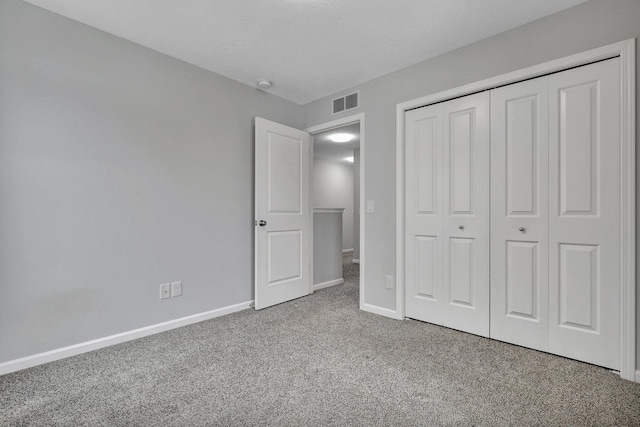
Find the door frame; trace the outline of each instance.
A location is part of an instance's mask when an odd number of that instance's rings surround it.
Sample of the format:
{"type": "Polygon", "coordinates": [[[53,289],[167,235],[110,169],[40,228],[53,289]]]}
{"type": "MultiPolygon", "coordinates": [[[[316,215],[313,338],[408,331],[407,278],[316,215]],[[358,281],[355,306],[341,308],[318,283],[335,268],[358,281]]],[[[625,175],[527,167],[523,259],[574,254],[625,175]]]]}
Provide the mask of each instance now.
{"type": "Polygon", "coordinates": [[[640,370],[636,371],[636,218],[636,151],[635,78],[636,74],[635,55],[635,38],[619,42],[494,77],[398,104],[396,108],[396,310],[398,318],[403,319],[405,315],[405,280],[404,276],[405,254],[404,248],[405,242],[404,158],[405,152],[404,135],[405,111],[459,97],[542,76],[598,61],[616,57],[620,57],[621,97],[621,174],[623,178],[621,184],[621,281],[620,304],[620,376],[625,379],[640,382],[640,370]]]}
{"type": "MultiPolygon", "coordinates": [[[[365,268],[365,219],[364,198],[365,182],[364,178],[365,166],[365,113],[359,113],[307,128],[303,130],[313,135],[344,126],[356,123],[360,123],[360,170],[359,174],[360,192],[360,197],[358,209],[360,213],[359,220],[359,248],[360,252],[359,261],[359,308],[364,311],[365,278],[364,274],[365,268]]],[[[311,175],[309,192],[310,196],[309,200],[311,212],[311,230],[313,230],[313,165],[314,141],[312,137],[311,146],[310,164],[310,173],[311,175]]],[[[313,232],[311,238],[311,276],[310,293],[313,293],[313,232]]]]}

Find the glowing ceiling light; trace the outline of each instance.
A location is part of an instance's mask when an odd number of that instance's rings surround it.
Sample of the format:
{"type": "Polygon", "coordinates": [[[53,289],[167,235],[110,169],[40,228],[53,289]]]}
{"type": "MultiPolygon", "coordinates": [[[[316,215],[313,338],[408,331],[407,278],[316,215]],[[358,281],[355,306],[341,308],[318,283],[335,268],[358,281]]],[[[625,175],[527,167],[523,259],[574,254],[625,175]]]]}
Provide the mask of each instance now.
{"type": "Polygon", "coordinates": [[[340,143],[344,142],[348,142],[352,140],[353,139],[353,135],[342,133],[337,133],[329,136],[329,139],[331,139],[331,141],[340,143]]]}
{"type": "Polygon", "coordinates": [[[352,163],[354,162],[354,157],[349,157],[345,158],[346,161],[352,163]]]}

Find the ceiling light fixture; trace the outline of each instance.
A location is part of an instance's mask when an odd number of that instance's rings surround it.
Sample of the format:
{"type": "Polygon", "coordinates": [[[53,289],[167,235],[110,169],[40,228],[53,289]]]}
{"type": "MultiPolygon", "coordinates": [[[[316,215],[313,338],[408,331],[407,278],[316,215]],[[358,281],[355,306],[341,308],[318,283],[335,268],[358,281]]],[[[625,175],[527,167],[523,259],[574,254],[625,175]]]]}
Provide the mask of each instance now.
{"type": "Polygon", "coordinates": [[[262,90],[267,90],[271,88],[272,84],[272,82],[268,80],[264,79],[262,79],[257,82],[257,84],[258,88],[262,90]]]}
{"type": "Polygon", "coordinates": [[[342,133],[338,133],[328,136],[331,141],[340,143],[343,142],[348,142],[352,140],[353,139],[353,135],[342,133]]]}
{"type": "Polygon", "coordinates": [[[346,161],[350,163],[354,163],[354,157],[349,157],[345,158],[346,161]]]}

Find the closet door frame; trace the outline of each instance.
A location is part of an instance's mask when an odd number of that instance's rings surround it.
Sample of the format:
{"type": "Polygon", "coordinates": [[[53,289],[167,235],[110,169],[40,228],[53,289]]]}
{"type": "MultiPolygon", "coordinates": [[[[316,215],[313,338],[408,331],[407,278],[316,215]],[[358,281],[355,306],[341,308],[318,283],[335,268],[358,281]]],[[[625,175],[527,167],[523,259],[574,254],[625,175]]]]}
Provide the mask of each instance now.
{"type": "Polygon", "coordinates": [[[624,379],[640,382],[640,370],[636,372],[636,242],[636,195],[636,156],[635,143],[636,139],[635,118],[635,38],[623,41],[544,63],[477,82],[398,104],[396,108],[396,301],[395,319],[405,319],[405,271],[405,244],[404,153],[404,119],[406,111],[432,104],[565,70],[587,64],[616,57],[620,58],[621,103],[620,107],[621,115],[621,247],[620,332],[620,376],[624,379]]]}

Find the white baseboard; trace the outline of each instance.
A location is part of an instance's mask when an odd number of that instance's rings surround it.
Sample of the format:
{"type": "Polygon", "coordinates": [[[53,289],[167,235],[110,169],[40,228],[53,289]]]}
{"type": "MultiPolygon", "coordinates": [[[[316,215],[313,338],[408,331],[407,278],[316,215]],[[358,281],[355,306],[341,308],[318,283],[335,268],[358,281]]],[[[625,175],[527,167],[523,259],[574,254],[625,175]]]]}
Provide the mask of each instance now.
{"type": "Polygon", "coordinates": [[[352,248],[350,249],[343,249],[342,252],[344,254],[351,253],[355,250],[352,248]]]}
{"type": "Polygon", "coordinates": [[[0,363],[0,375],[6,374],[69,357],[140,338],[207,320],[247,309],[253,306],[253,301],[245,302],[197,314],[137,329],[65,347],[29,356],[22,358],[0,363]]]}
{"type": "Polygon", "coordinates": [[[341,278],[313,285],[313,290],[316,291],[325,288],[341,284],[343,284],[345,279],[341,278]]]}
{"type": "Polygon", "coordinates": [[[635,373],[635,381],[636,383],[640,383],[640,370],[637,370],[635,373]]]}
{"type": "Polygon", "coordinates": [[[359,264],[360,264],[360,260],[358,259],[352,259],[352,263],[359,264]]]}
{"type": "Polygon", "coordinates": [[[364,303],[360,304],[360,309],[364,311],[383,316],[398,320],[403,320],[398,315],[396,311],[364,303]]]}

